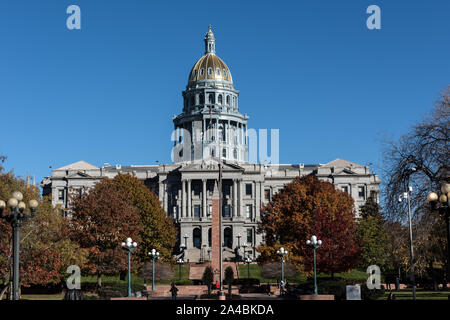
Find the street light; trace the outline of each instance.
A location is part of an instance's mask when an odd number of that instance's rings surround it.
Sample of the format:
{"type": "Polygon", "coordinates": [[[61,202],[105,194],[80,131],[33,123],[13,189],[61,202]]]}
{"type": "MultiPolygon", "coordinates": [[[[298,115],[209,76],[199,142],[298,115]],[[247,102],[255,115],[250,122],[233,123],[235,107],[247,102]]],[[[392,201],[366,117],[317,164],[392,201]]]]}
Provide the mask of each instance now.
{"type": "Polygon", "coordinates": [[[247,263],[248,269],[248,276],[247,278],[249,279],[250,270],[249,266],[250,264],[253,260],[249,257],[248,257],[244,259],[244,262],[247,263]]]}
{"type": "Polygon", "coordinates": [[[320,248],[322,245],[322,241],[317,239],[317,238],[314,234],[311,238],[311,240],[307,240],[306,243],[308,245],[312,247],[313,249],[314,254],[313,258],[314,270],[314,291],[315,295],[318,295],[317,280],[316,261],[316,249],[320,248]]]}
{"type": "Polygon", "coordinates": [[[180,257],[177,261],[177,263],[179,266],[179,280],[181,280],[181,267],[184,263],[184,260],[181,258],[180,257]]]}
{"type": "Polygon", "coordinates": [[[128,255],[128,297],[131,297],[131,252],[136,249],[137,245],[137,243],[132,241],[132,240],[129,236],[126,240],[126,242],[122,242],[122,244],[121,245],[123,250],[127,251],[128,255]]]}
{"type": "Polygon", "coordinates": [[[277,254],[281,256],[281,280],[284,286],[285,282],[284,267],[284,263],[285,255],[286,257],[288,253],[289,252],[282,247],[277,251],[277,254]]]}
{"type": "Polygon", "coordinates": [[[23,223],[24,222],[34,217],[36,209],[38,205],[38,201],[33,199],[28,202],[28,206],[30,209],[30,215],[25,214],[26,205],[23,201],[23,195],[20,191],[15,191],[7,202],[0,200],[0,217],[3,218],[10,223],[13,229],[13,287],[12,300],[19,300],[19,267],[20,261],[19,257],[20,251],[20,229],[23,223]],[[7,215],[3,216],[3,212],[6,207],[10,207],[10,211],[7,215]]]}
{"type": "Polygon", "coordinates": [[[412,285],[413,299],[414,300],[416,300],[416,287],[414,269],[414,262],[415,264],[413,245],[412,224],[411,208],[410,201],[410,197],[412,192],[412,188],[410,185],[407,192],[403,192],[403,194],[399,196],[398,202],[399,200],[400,204],[403,200],[401,199],[407,199],[408,210],[409,228],[410,251],[410,277],[412,285]]]}
{"type": "Polygon", "coordinates": [[[152,291],[154,291],[155,285],[155,261],[158,257],[159,258],[160,253],[154,249],[152,249],[150,253],[149,251],[149,255],[152,259],[152,291]]]}
{"type": "Polygon", "coordinates": [[[450,281],[450,184],[446,183],[441,185],[441,195],[439,196],[434,191],[428,194],[427,198],[431,205],[431,210],[438,210],[444,219],[446,223],[447,243],[447,281],[450,281]]]}

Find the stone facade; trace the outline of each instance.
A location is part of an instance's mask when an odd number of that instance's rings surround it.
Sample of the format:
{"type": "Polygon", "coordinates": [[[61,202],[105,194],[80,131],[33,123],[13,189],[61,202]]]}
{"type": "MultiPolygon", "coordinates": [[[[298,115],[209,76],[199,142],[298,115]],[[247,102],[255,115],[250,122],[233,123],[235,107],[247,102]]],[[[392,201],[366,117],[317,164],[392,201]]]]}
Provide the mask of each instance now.
{"type": "Polygon", "coordinates": [[[119,173],[129,173],[143,181],[148,188],[157,194],[165,211],[172,217],[179,230],[178,246],[186,245],[185,258],[192,262],[197,261],[211,261],[211,218],[214,185],[218,178],[218,162],[223,163],[223,184],[222,231],[225,250],[223,254],[225,260],[244,255],[257,258],[256,248],[263,240],[263,235],[257,233],[261,205],[267,202],[288,183],[296,177],[312,175],[332,183],[339,189],[347,192],[354,198],[356,213],[370,196],[378,201],[379,178],[366,167],[340,158],[325,164],[261,164],[248,162],[247,127],[248,116],[240,113],[238,107],[238,91],[234,89],[230,71],[223,61],[215,55],[215,39],[210,29],[205,38],[205,55],[197,61],[190,74],[187,87],[183,94],[184,103],[183,112],[173,119],[175,128],[173,153],[175,162],[171,164],[148,165],[114,166],[105,163],[101,168],[82,161],[52,171],[52,175],[43,179],[41,184],[44,195],[51,194],[54,207],[59,205],[63,209],[67,208],[68,192],[70,188],[81,190],[85,188],[92,188],[96,182],[105,177],[112,178],[119,173]]]}

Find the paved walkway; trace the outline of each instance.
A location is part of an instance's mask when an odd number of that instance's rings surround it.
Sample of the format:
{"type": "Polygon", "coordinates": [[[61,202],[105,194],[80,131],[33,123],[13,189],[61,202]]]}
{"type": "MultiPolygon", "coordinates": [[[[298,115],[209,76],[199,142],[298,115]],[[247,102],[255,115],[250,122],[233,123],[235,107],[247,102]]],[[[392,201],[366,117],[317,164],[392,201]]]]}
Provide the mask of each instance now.
{"type": "Polygon", "coordinates": [[[263,293],[243,293],[239,295],[241,295],[241,299],[244,300],[281,300],[283,299],[275,295],[268,296],[267,294],[263,293]]]}

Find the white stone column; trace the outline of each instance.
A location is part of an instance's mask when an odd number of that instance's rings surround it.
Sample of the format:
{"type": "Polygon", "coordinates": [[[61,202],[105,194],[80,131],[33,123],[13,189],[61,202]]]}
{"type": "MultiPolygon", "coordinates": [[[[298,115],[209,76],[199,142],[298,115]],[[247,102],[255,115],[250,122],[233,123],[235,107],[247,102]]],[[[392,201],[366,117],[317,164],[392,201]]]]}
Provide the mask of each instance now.
{"type": "Polygon", "coordinates": [[[237,184],[236,179],[233,179],[233,217],[237,217],[237,184]]]}
{"type": "Polygon", "coordinates": [[[192,196],[191,187],[191,179],[187,180],[187,217],[192,218],[191,201],[192,196]]]}
{"type": "Polygon", "coordinates": [[[182,180],[182,201],[181,216],[182,218],[186,217],[186,191],[185,193],[186,187],[186,180],[182,180]]]}
{"type": "Polygon", "coordinates": [[[168,212],[168,187],[167,178],[164,182],[164,186],[163,190],[164,196],[164,209],[167,214],[168,212]]]}
{"type": "Polygon", "coordinates": [[[245,216],[245,212],[243,206],[243,181],[241,180],[239,180],[239,197],[238,212],[238,216],[243,217],[245,216]]]}
{"type": "Polygon", "coordinates": [[[207,215],[207,181],[206,179],[202,179],[202,206],[203,218],[206,219],[207,215]]]}

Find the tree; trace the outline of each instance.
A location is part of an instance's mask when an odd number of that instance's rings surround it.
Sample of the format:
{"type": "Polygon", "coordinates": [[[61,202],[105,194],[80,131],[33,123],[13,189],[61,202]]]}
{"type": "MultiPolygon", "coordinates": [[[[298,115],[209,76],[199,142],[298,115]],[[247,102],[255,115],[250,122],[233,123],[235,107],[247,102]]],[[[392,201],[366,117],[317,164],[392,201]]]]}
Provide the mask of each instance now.
{"type": "Polygon", "coordinates": [[[383,153],[383,180],[385,184],[384,194],[386,212],[389,220],[407,223],[408,211],[404,203],[398,203],[398,196],[408,190],[408,186],[412,186],[411,203],[411,209],[413,217],[413,237],[415,252],[415,258],[418,262],[417,269],[419,273],[424,270],[424,266],[431,262],[430,257],[435,263],[446,264],[448,269],[450,263],[445,253],[446,240],[444,234],[436,231],[443,228],[443,222],[435,212],[430,211],[429,205],[426,200],[429,192],[439,190],[441,183],[450,181],[448,161],[450,157],[449,139],[450,127],[450,85],[442,93],[431,112],[422,120],[418,122],[405,134],[397,141],[386,141],[383,153]],[[440,245],[442,249],[437,251],[435,245],[440,245]]]}
{"type": "Polygon", "coordinates": [[[380,267],[382,271],[386,271],[389,267],[389,241],[387,233],[384,227],[385,222],[380,211],[380,206],[370,197],[365,204],[361,208],[361,219],[358,225],[358,242],[361,248],[361,259],[360,264],[364,269],[371,265],[376,265],[380,267]]]}
{"type": "Polygon", "coordinates": [[[137,251],[142,260],[149,259],[148,252],[154,248],[160,253],[160,260],[170,262],[172,258],[172,252],[176,242],[177,231],[173,221],[162,208],[159,200],[156,195],[152,192],[138,179],[128,174],[118,174],[112,181],[118,191],[129,204],[137,209],[139,214],[139,221],[142,227],[139,232],[140,244],[137,251]]]}
{"type": "MultiPolygon", "coordinates": [[[[104,274],[116,274],[128,268],[127,259],[127,255],[121,247],[121,243],[130,236],[136,242],[140,243],[140,234],[142,227],[139,221],[139,210],[130,204],[123,193],[118,189],[113,180],[108,179],[104,179],[99,182],[88,192],[80,193],[75,197],[72,196],[71,203],[72,218],[70,221],[70,235],[72,240],[77,242],[80,247],[88,251],[88,263],[83,267],[92,274],[97,274],[99,288],[101,285],[101,276],[104,274]]],[[[131,254],[132,260],[131,268],[135,270],[139,267],[140,260],[137,255],[131,254]]]]}
{"type": "Polygon", "coordinates": [[[207,266],[204,271],[202,278],[202,282],[206,285],[207,285],[208,291],[208,295],[211,295],[211,287],[212,283],[214,280],[214,275],[213,270],[211,266],[207,266]]]}
{"type": "Polygon", "coordinates": [[[289,251],[288,259],[301,271],[311,272],[312,266],[312,251],[305,243],[314,233],[323,243],[318,256],[318,267],[320,271],[332,273],[347,270],[355,266],[359,252],[356,242],[356,224],[354,218],[353,198],[345,192],[335,189],[334,185],[325,181],[321,181],[314,177],[307,176],[298,178],[285,186],[282,191],[275,195],[272,201],[261,209],[262,219],[257,232],[265,232],[265,244],[257,248],[261,253],[259,261],[263,263],[279,260],[276,251],[282,246],[289,251]]]}
{"type": "Polygon", "coordinates": [[[232,295],[232,284],[234,280],[234,272],[232,267],[230,266],[228,266],[225,270],[225,282],[227,283],[228,287],[228,294],[230,298],[232,295]]]}
{"type": "MultiPolygon", "coordinates": [[[[263,278],[270,279],[281,279],[281,262],[271,262],[273,263],[268,263],[263,265],[261,274],[263,278]]],[[[292,263],[286,262],[284,264],[284,273],[286,278],[292,278],[296,276],[298,272],[297,268],[292,263]]]]}

